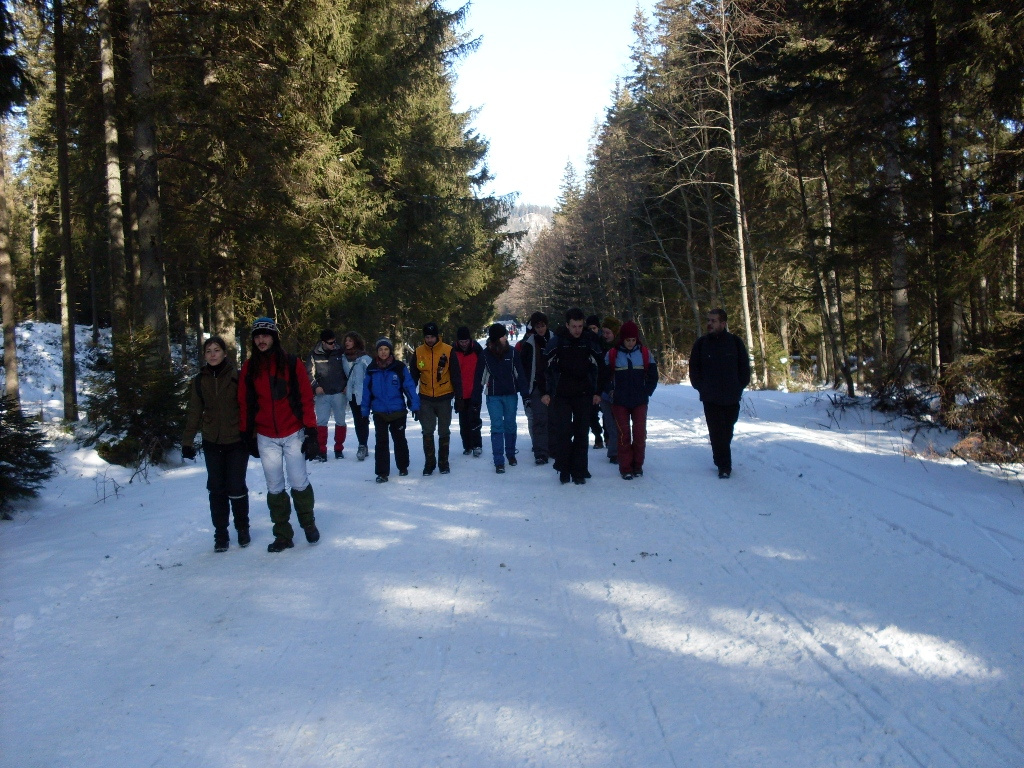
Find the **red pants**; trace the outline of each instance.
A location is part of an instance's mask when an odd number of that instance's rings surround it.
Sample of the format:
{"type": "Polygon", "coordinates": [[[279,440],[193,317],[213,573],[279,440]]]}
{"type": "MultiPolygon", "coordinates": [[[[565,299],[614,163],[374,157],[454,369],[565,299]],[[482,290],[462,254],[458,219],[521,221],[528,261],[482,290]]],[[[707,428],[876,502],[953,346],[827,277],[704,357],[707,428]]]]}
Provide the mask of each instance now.
{"type": "Polygon", "coordinates": [[[647,433],[646,428],[646,420],[648,407],[646,404],[630,408],[612,404],[612,412],[618,431],[618,465],[621,473],[632,473],[643,469],[645,454],[647,433]]]}

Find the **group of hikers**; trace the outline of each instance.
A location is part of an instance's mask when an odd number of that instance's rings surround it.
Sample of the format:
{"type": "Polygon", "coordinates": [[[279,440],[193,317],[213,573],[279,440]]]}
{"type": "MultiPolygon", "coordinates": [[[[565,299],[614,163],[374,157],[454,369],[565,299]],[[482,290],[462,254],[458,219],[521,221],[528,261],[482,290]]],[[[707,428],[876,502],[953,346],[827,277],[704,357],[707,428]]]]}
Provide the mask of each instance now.
{"type": "MultiPolygon", "coordinates": [[[[458,327],[454,346],[443,341],[436,322],[422,326],[422,340],[407,364],[396,358],[393,344],[386,336],[377,340],[371,353],[358,333],[349,331],[339,343],[333,330],[325,329],[306,360],[284,352],[277,323],[270,317],[256,318],[251,329],[251,353],[239,372],[228,358],[228,344],[214,335],[203,344],[204,365],[192,382],[181,457],[196,459],[195,437],[201,432],[216,552],[229,549],[229,523],[233,517],[239,547],[251,543],[246,468],[250,456],[261,459],[274,538],[267,551],[279,552],[294,546],[291,506],[309,544],[320,540],[306,461],[327,462],[329,441],[336,460],[344,458],[348,411],[356,434],[358,462],[368,458],[370,416],[375,430],[374,469],[377,484],[387,483],[391,473],[391,442],[399,476],[408,476],[411,459],[406,433],[408,414],[421,424],[425,476],[450,473],[451,422],[456,414],[464,455],[483,456],[482,409],[486,405],[490,423],[491,456],[497,475],[518,464],[516,412],[523,401],[535,465],[552,463],[562,484],[584,485],[589,478],[590,432],[625,481],[645,474],[647,405],[658,384],[658,365],[636,322],[591,316],[574,307],[566,312],[564,324],[552,329],[544,312],[533,312],[522,339],[512,346],[506,324],[492,323],[482,346],[466,326],[458,327]],[[334,419],[333,442],[328,428],[334,419]]],[[[690,361],[690,381],[701,394],[719,478],[732,474],[730,444],[742,394],[751,376],[743,342],[727,331],[725,311],[711,310],[707,334],[696,341],[690,361]]]]}

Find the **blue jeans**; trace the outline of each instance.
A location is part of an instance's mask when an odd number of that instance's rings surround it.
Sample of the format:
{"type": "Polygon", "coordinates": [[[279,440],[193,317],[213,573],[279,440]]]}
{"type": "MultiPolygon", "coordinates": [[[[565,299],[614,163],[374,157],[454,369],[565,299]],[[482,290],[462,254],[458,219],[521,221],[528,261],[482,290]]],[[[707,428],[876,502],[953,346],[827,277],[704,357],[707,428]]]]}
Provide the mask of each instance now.
{"type": "Polygon", "coordinates": [[[515,457],[517,432],[516,417],[518,405],[518,395],[488,395],[487,400],[487,408],[491,426],[491,437],[493,457],[495,466],[504,465],[506,455],[510,459],[515,457]]]}
{"type": "Polygon", "coordinates": [[[347,406],[345,392],[335,394],[323,394],[314,396],[314,409],[318,426],[324,427],[328,425],[331,414],[333,413],[335,425],[341,427],[345,426],[345,414],[347,406]]]}

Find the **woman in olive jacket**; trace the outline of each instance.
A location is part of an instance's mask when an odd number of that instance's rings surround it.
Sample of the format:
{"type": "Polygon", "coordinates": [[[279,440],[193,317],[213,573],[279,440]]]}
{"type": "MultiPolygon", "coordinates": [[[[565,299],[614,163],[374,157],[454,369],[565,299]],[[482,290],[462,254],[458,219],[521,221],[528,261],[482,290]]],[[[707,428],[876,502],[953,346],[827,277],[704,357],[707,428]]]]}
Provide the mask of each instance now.
{"type": "Polygon", "coordinates": [[[226,357],[226,345],[222,338],[214,336],[205,341],[203,348],[206,363],[190,385],[190,396],[185,430],[182,440],[182,457],[193,460],[196,456],[195,437],[201,428],[203,450],[208,476],[207,484],[216,552],[226,551],[229,546],[228,522],[232,511],[239,547],[246,547],[250,542],[248,489],[246,485],[246,471],[249,455],[247,448],[239,437],[238,370],[226,357]]]}

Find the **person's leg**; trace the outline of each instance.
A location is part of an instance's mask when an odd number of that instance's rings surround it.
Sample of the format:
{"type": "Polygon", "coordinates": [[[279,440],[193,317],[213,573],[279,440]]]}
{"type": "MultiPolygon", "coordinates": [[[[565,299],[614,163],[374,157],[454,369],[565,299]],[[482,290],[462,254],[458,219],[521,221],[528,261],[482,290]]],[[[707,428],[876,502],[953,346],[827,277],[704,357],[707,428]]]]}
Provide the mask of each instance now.
{"type": "Polygon", "coordinates": [[[228,471],[225,447],[212,443],[204,443],[203,450],[208,475],[207,486],[211,516],[211,521],[214,528],[215,548],[219,550],[227,547],[229,539],[228,525],[229,521],[229,500],[227,488],[227,479],[228,471]]]}
{"type": "Polygon", "coordinates": [[[469,401],[463,401],[458,414],[459,430],[461,440],[464,454],[470,453],[473,447],[472,442],[471,424],[472,420],[471,407],[469,401]]]}
{"type": "Polygon", "coordinates": [[[608,400],[602,399],[600,406],[601,413],[605,436],[605,443],[609,460],[614,460],[617,458],[619,431],[615,420],[611,410],[612,406],[608,400]]]}
{"type": "Polygon", "coordinates": [[[446,398],[437,404],[438,444],[438,465],[442,473],[446,473],[450,470],[449,457],[451,435],[452,407],[452,399],[446,398]]]}
{"type": "Polygon", "coordinates": [[[502,404],[499,397],[490,394],[487,398],[487,407],[490,424],[490,433],[493,462],[495,466],[503,466],[505,462],[504,453],[504,437],[503,433],[504,421],[504,414],[502,404]]]}
{"type": "Polygon", "coordinates": [[[647,432],[646,426],[648,407],[647,403],[631,409],[630,414],[632,425],[633,469],[634,474],[642,474],[645,460],[647,432]]]}
{"type": "Polygon", "coordinates": [[[620,473],[624,475],[632,474],[634,461],[634,446],[631,439],[630,420],[630,409],[619,405],[612,405],[611,410],[617,429],[618,438],[617,449],[617,460],[620,473]]]}
{"type": "Polygon", "coordinates": [[[471,416],[470,430],[471,434],[471,447],[476,451],[482,450],[482,403],[470,403],[469,405],[471,416]]]}
{"type": "Polygon", "coordinates": [[[388,427],[394,443],[395,449],[395,457],[396,465],[399,471],[408,471],[410,463],[410,452],[406,434],[407,420],[407,413],[403,411],[398,417],[389,423],[388,427]]]}
{"type": "Polygon", "coordinates": [[[731,443],[735,423],[738,417],[739,405],[731,406],[725,406],[705,402],[704,407],[713,454],[713,459],[716,467],[722,472],[732,473],[731,451],[731,443]]]}
{"type": "Polygon", "coordinates": [[[604,447],[603,436],[603,432],[600,420],[600,407],[597,405],[591,405],[588,415],[589,421],[589,431],[594,435],[595,439],[594,449],[599,449],[604,447]]]}
{"type": "Polygon", "coordinates": [[[572,398],[570,407],[572,422],[570,430],[570,439],[571,445],[569,470],[574,481],[585,480],[589,472],[588,468],[589,448],[588,438],[589,426],[589,417],[593,410],[592,399],[586,396],[572,398]]]}
{"type": "Polygon", "coordinates": [[[379,477],[387,478],[390,473],[390,469],[389,424],[380,413],[373,413],[375,436],[375,449],[374,454],[375,474],[379,477]]]}
{"type": "Polygon", "coordinates": [[[346,401],[344,392],[330,396],[331,404],[331,408],[334,418],[335,423],[334,438],[334,452],[336,458],[342,458],[343,454],[344,444],[347,433],[346,418],[346,401]]]}
{"type": "Polygon", "coordinates": [[[550,456],[549,425],[549,407],[543,404],[540,393],[535,391],[531,396],[531,408],[533,423],[531,434],[535,459],[547,460],[550,456]]]}
{"type": "Polygon", "coordinates": [[[433,472],[437,464],[434,439],[434,434],[438,421],[437,399],[420,396],[420,404],[419,419],[422,431],[422,440],[424,456],[424,465],[423,474],[428,475],[433,472]]]}
{"type": "Polygon", "coordinates": [[[518,395],[509,395],[502,397],[504,448],[505,455],[510,464],[516,463],[517,426],[516,419],[518,407],[518,395]]]}
{"type": "Polygon", "coordinates": [[[294,534],[290,521],[291,507],[288,495],[285,491],[285,439],[276,439],[257,434],[257,441],[261,460],[267,485],[267,501],[273,526],[275,542],[270,545],[272,551],[278,551],[289,546],[294,534]],[[287,542],[283,547],[278,545],[287,542]]]}
{"type": "Polygon", "coordinates": [[[319,453],[321,457],[326,458],[327,446],[329,430],[328,428],[332,407],[331,396],[324,394],[314,396],[314,408],[317,424],[317,432],[319,453]]]}
{"type": "Polygon", "coordinates": [[[570,474],[571,466],[571,433],[572,413],[571,404],[567,398],[561,397],[556,397],[551,399],[549,407],[549,447],[554,458],[554,469],[560,473],[570,474]]]}
{"type": "Polygon", "coordinates": [[[234,526],[237,533],[238,543],[242,546],[246,546],[250,542],[249,529],[249,497],[246,482],[246,474],[249,455],[243,443],[237,442],[226,447],[225,454],[226,476],[226,488],[234,520],[234,526]]]}
{"type": "Polygon", "coordinates": [[[358,444],[357,455],[357,459],[361,461],[365,459],[368,455],[369,423],[369,419],[362,415],[361,407],[353,397],[350,401],[350,407],[358,444]]]}

